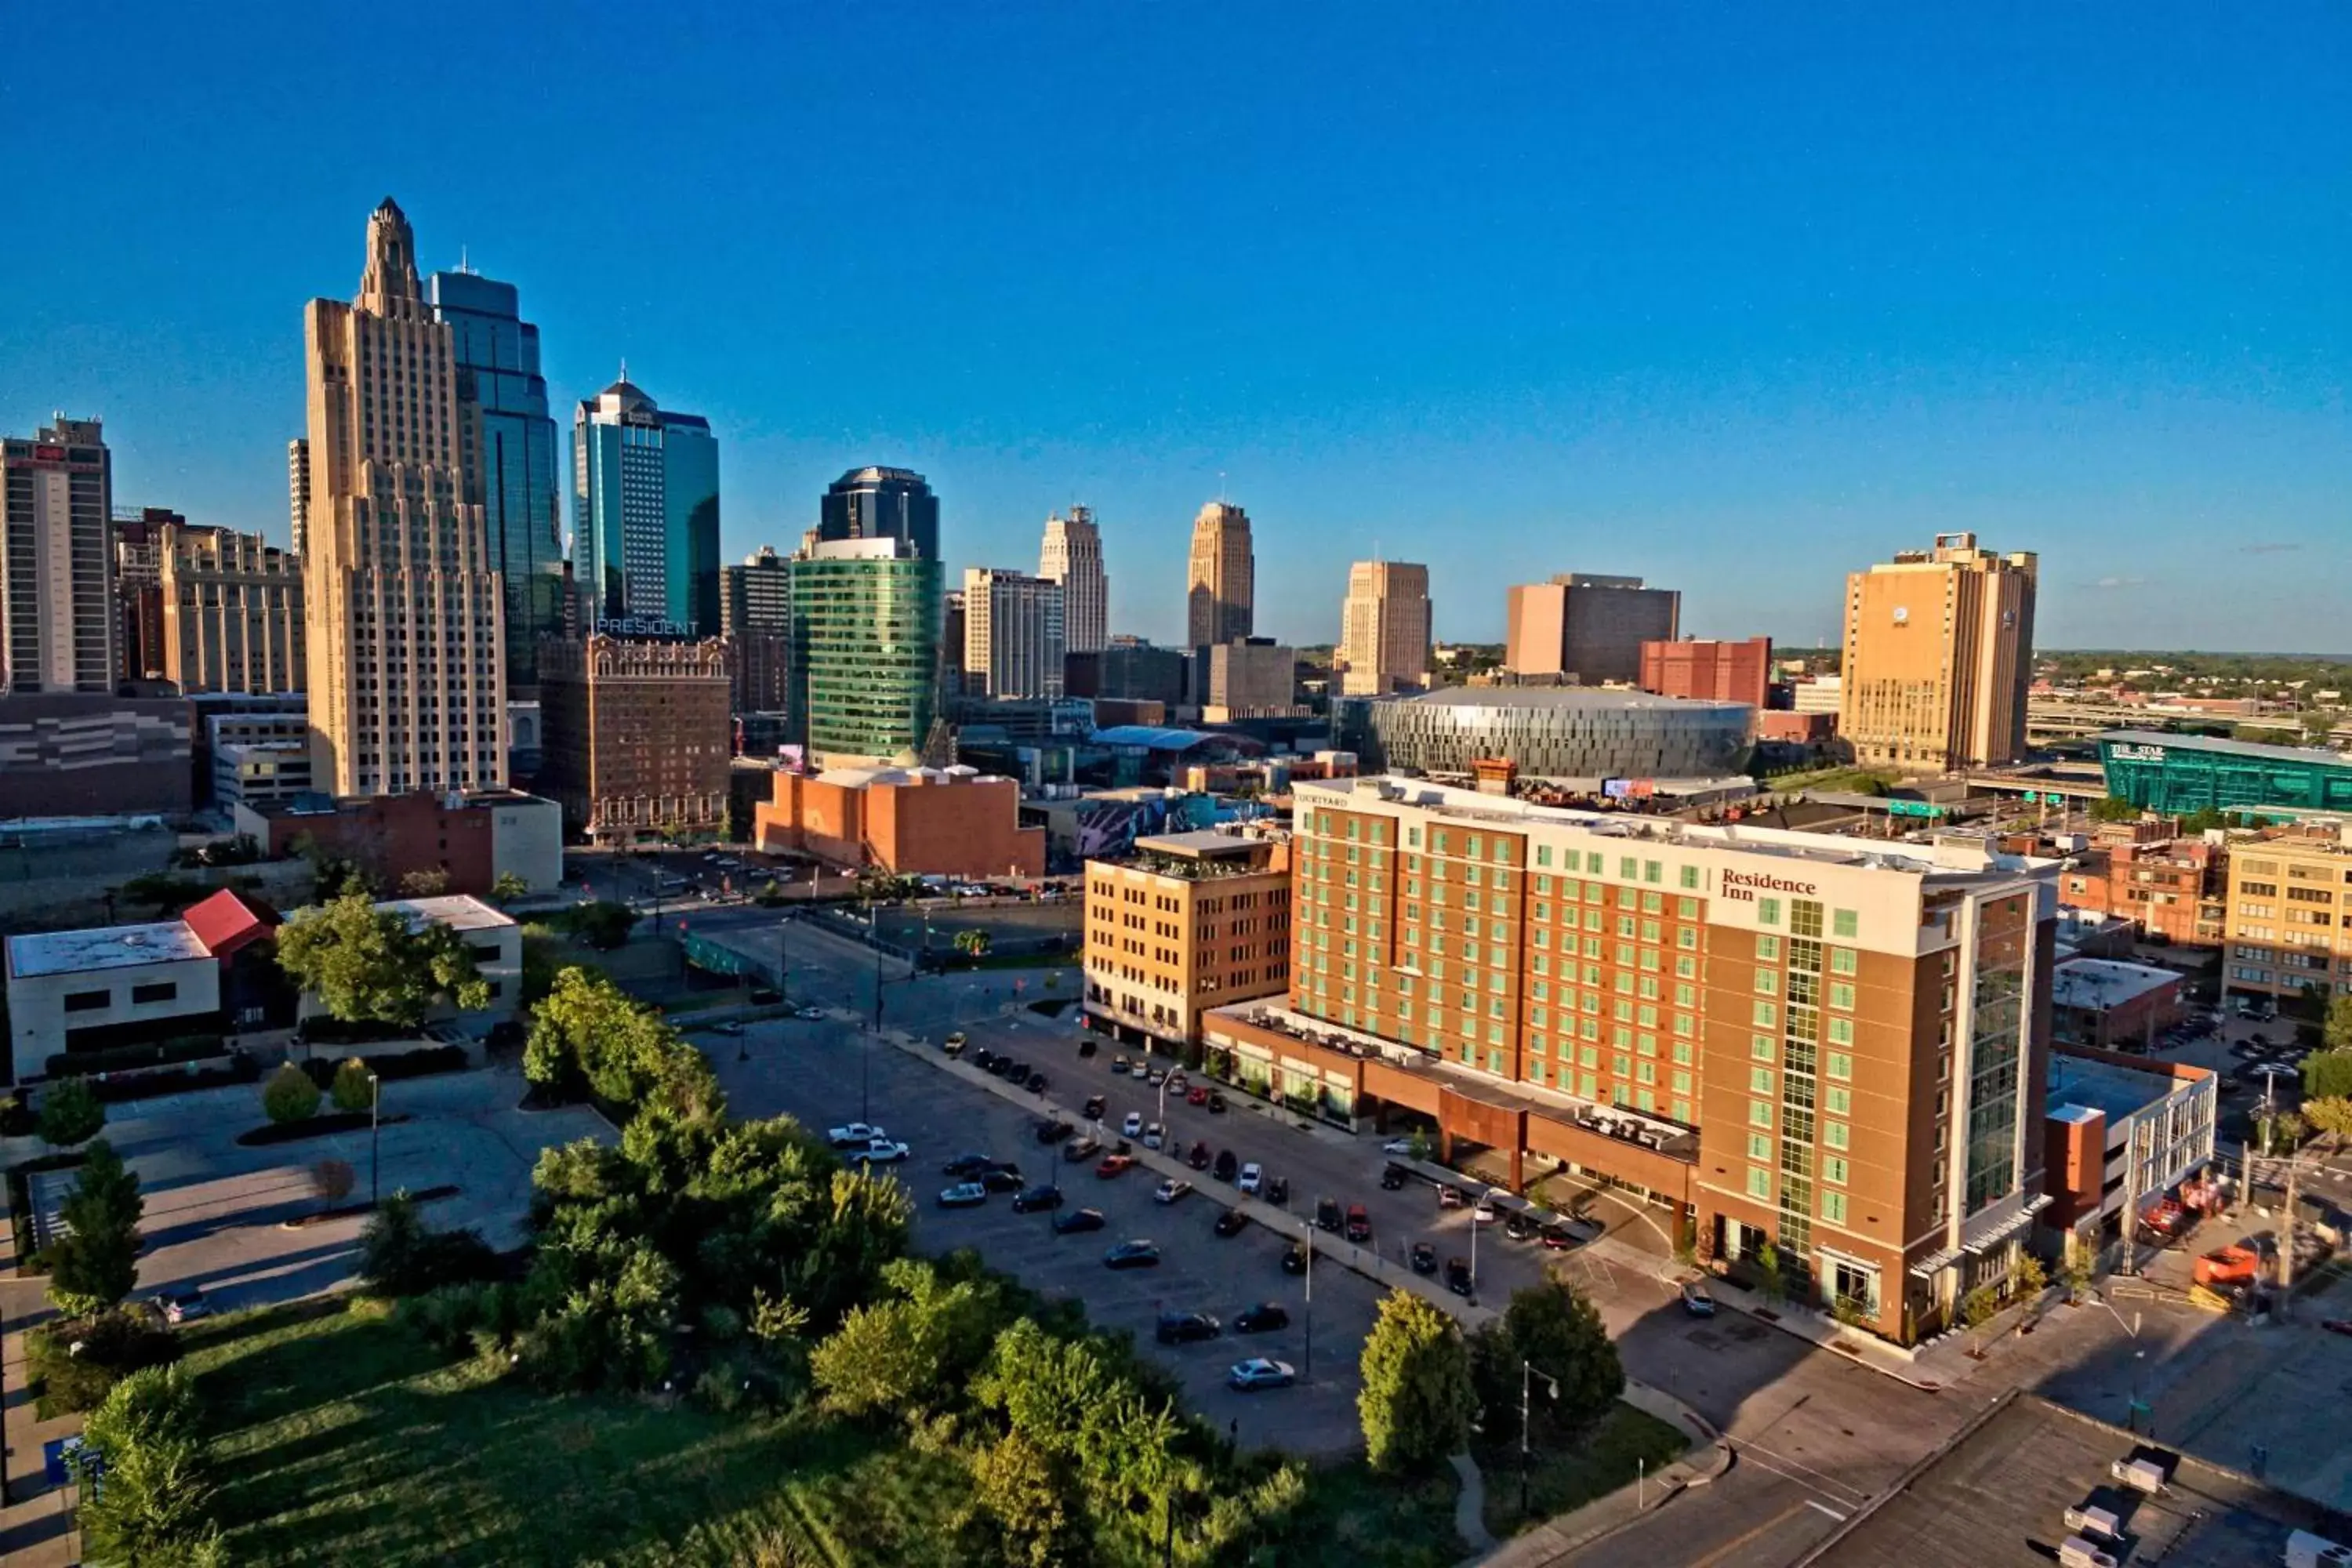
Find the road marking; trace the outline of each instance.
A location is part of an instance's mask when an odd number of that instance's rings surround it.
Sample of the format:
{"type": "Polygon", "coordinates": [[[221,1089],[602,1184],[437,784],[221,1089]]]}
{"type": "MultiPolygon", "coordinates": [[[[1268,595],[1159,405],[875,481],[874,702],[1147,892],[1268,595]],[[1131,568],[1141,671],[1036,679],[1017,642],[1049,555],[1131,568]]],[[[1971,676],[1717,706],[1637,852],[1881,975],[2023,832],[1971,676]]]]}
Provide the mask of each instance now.
{"type": "Polygon", "coordinates": [[[1759,1458],[1754,1462],[1802,1486],[1851,1505],[1868,1497],[1867,1492],[1769,1448],[1727,1434],[1727,1440],[1740,1457],[1748,1458],[1757,1454],[1769,1455],[1777,1464],[1759,1458]],[[1841,1493],[1851,1494],[1851,1500],[1844,1497],[1841,1493]],[[1808,1480],[1808,1476],[1819,1479],[1808,1480]]]}
{"type": "Polygon", "coordinates": [[[1837,1510],[1816,1500],[1809,1500],[1808,1506],[1820,1511],[1836,1521],[1843,1522],[1849,1516],[1837,1510]]]}
{"type": "Polygon", "coordinates": [[[1703,1557],[1693,1561],[1687,1568],[1708,1568],[1744,1546],[1770,1532],[1788,1521],[1804,1510],[1805,1504],[1792,1504],[1780,1513],[1728,1542],[1703,1557]]]}

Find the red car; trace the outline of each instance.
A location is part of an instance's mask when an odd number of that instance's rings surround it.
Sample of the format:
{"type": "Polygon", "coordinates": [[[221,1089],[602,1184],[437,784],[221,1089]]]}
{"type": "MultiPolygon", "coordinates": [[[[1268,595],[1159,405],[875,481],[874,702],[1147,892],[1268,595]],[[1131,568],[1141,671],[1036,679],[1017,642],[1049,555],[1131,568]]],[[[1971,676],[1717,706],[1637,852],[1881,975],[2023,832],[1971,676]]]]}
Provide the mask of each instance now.
{"type": "Polygon", "coordinates": [[[1187,1102],[1191,1105],[1198,1107],[1207,1105],[1209,1099],[1209,1091],[1205,1086],[1192,1088],[1187,1097],[1187,1102]]]}
{"type": "Polygon", "coordinates": [[[1114,1177],[1134,1167],[1137,1162],[1132,1155],[1114,1153],[1104,1158],[1096,1167],[1096,1173],[1099,1179],[1114,1177]]]}

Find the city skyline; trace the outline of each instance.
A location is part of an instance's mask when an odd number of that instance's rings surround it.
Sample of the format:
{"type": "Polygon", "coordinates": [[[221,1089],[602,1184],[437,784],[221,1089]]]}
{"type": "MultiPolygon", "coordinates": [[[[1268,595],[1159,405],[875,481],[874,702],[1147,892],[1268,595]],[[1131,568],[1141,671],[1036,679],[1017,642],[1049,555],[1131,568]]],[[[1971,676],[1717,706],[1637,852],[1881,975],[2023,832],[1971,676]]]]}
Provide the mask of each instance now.
{"type": "MultiPolygon", "coordinates": [[[[551,403],[591,395],[626,353],[647,383],[709,416],[730,461],[723,560],[795,541],[825,484],[853,464],[922,471],[946,501],[945,565],[1024,560],[1042,512],[1083,499],[1116,535],[1123,575],[1139,585],[1181,570],[1184,520],[1222,491],[1257,519],[1266,585],[1260,628],[1300,644],[1332,641],[1347,562],[1380,551],[1430,562],[1444,640],[1500,640],[1503,584],[1579,564],[1685,585],[1691,631],[1813,646],[1834,637],[1841,581],[1903,541],[1969,529],[2043,552],[2045,646],[2331,649],[2352,566],[2330,549],[2352,473],[2339,373],[2352,317],[2330,286],[2351,222],[2326,183],[2352,150],[2332,70],[2341,24],[2312,9],[2221,32],[2039,18],[2032,52],[2013,50],[2011,27],[1883,16],[1670,33],[1590,16],[1491,18],[1447,30],[1391,12],[1343,46],[1383,98],[1407,58],[1441,110],[1401,128],[1326,89],[1265,91],[1305,19],[1270,22],[1258,52],[1230,58],[1201,18],[1137,18],[1115,36],[963,18],[756,18],[737,50],[674,37],[579,39],[552,105],[483,104],[460,84],[336,69],[353,110],[397,131],[467,102],[488,137],[526,135],[522,116],[589,110],[589,83],[643,60],[635,110],[661,122],[680,175],[738,167],[752,145],[797,149],[772,183],[681,178],[677,210],[617,213],[562,198],[589,154],[562,152],[544,196],[390,134],[367,167],[303,150],[296,105],[262,99],[206,107],[203,147],[150,146],[105,105],[130,89],[155,116],[184,111],[228,43],[170,16],[115,41],[102,90],[78,60],[25,84],[25,112],[89,149],[108,199],[185,240],[182,257],[59,238],[0,257],[0,286],[26,306],[0,356],[16,430],[57,409],[105,418],[121,500],[279,538],[285,437],[299,425],[299,367],[286,324],[341,260],[331,240],[387,190],[416,214],[434,268],[469,263],[519,287],[545,332],[551,403]],[[855,31],[904,62],[915,111],[860,145],[831,84],[714,122],[746,61],[776,49],[818,58],[855,31]],[[884,258],[786,242],[884,168],[956,243],[884,258]],[[1217,50],[1236,85],[1212,107],[1136,115],[1118,151],[1062,145],[1048,127],[1116,82],[1129,105],[1217,50]],[[1083,96],[1053,116],[980,89],[1017,47],[1083,96]],[[186,171],[251,154],[268,179],[270,222],[186,171]],[[1233,265],[1133,267],[1213,226],[1233,265]],[[609,242],[632,218],[713,239],[661,253],[609,242]],[[980,174],[1036,156],[1045,172],[989,211],[980,174]],[[1102,241],[1036,254],[1041,211],[1102,241]],[[1478,559],[1443,547],[1466,527],[1491,531],[1478,559]],[[1710,106],[1675,125],[1652,111],[1664,101],[1710,106]],[[1505,487],[1452,486],[1469,471],[1509,474],[1505,487]],[[1443,224],[1456,244],[1402,244],[1443,224]]],[[[1181,610],[1137,595],[1113,629],[1178,641],[1181,610]]],[[[488,32],[520,50],[540,35],[494,18],[488,32]]]]}

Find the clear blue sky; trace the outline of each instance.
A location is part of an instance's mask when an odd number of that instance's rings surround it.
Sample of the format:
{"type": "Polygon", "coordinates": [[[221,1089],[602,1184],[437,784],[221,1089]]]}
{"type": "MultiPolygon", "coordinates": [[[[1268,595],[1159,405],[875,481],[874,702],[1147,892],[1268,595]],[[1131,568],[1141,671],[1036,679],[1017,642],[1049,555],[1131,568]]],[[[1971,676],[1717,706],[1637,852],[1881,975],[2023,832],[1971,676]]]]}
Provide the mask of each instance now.
{"type": "Polygon", "coordinates": [[[961,5],[425,7],[344,31],[331,8],[110,6],[78,20],[76,42],[0,58],[0,111],[17,169],[0,258],[0,428],[25,434],[53,407],[103,415],[117,453],[117,498],[283,535],[283,444],[302,420],[301,304],[356,289],[365,215],[387,193],[412,216],[423,258],[515,281],[542,333],[561,426],[622,359],[656,400],[709,416],[721,437],[727,550],[792,543],[830,479],[866,461],[917,467],[940,489],[949,561],[1032,568],[1047,510],[1083,500],[1104,521],[1117,629],[1178,636],[1189,520],[1222,487],[1257,523],[1261,630],[1307,642],[1334,635],[1347,562],[1373,552],[1432,563],[1442,637],[1498,638],[1505,585],[1564,569],[1634,573],[1685,589],[1687,630],[1811,641],[1833,628],[1842,573],[1950,529],[2043,554],[2043,645],[2352,650],[2352,13],[2339,4],[1891,6],[961,5]]]}

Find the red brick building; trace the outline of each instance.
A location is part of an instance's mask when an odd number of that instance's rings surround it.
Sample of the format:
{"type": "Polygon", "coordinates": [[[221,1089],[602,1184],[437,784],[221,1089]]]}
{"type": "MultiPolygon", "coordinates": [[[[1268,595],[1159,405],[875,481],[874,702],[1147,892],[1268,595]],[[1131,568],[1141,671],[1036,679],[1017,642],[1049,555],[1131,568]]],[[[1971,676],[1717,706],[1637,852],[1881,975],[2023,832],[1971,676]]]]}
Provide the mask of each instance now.
{"type": "Polygon", "coordinates": [[[296,802],[236,806],[235,826],[254,837],[267,858],[282,858],[310,851],[362,867],[381,889],[395,892],[411,873],[436,873],[446,876],[445,893],[488,897],[500,872],[513,871],[534,891],[551,890],[562,879],[561,810],[553,802],[514,791],[493,791],[451,796],[430,792],[334,801],[323,796],[299,796],[296,802]]]}
{"type": "Polygon", "coordinates": [[[1653,694],[1676,698],[1738,701],[1761,710],[1765,708],[1772,665],[1771,639],[1760,637],[1739,642],[1694,639],[1644,641],[1641,646],[1640,689],[1653,694]]]}
{"type": "Polygon", "coordinates": [[[2092,847],[2062,874],[2059,884],[2060,902],[2075,910],[2131,919],[2150,935],[2182,945],[2218,946],[2223,942],[2229,852],[2224,845],[2178,836],[2178,825],[2168,821],[2102,825],[2092,847]]]}
{"type": "Polygon", "coordinates": [[[815,775],[777,770],[772,799],[755,812],[755,843],[761,851],[795,851],[843,867],[877,868],[896,874],[986,877],[1037,877],[1045,874],[1045,829],[1019,826],[1020,788],[1013,780],[982,776],[967,766],[946,769],[835,768],[815,775]]]}

